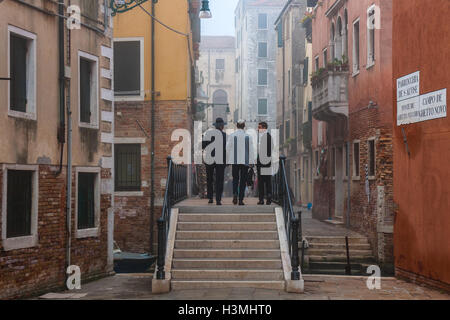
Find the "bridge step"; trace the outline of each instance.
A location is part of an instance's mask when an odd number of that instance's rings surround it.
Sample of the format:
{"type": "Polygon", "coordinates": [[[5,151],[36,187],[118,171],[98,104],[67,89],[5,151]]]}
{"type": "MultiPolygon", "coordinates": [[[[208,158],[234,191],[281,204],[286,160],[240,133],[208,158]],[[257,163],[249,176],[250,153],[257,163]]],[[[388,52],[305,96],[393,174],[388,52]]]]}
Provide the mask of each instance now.
{"type": "Polygon", "coordinates": [[[275,231],[177,231],[176,238],[178,240],[198,239],[199,240],[205,239],[218,240],[278,240],[278,233],[275,231]]]}
{"type": "Polygon", "coordinates": [[[221,250],[213,249],[174,249],[174,258],[238,258],[270,258],[274,259],[277,258],[281,258],[280,250],[273,250],[261,249],[257,250],[253,249],[225,249],[221,250]]]}
{"type": "Polygon", "coordinates": [[[235,222],[276,222],[276,218],[275,218],[274,214],[179,214],[178,221],[181,222],[230,222],[228,223],[235,222]]]}
{"type": "Polygon", "coordinates": [[[175,249],[269,249],[280,249],[280,244],[278,240],[176,240],[175,245],[175,249]]]}
{"type": "Polygon", "coordinates": [[[282,264],[281,259],[215,259],[192,259],[173,259],[173,268],[176,269],[234,269],[252,269],[256,270],[265,269],[282,269],[282,264]]]}
{"type": "Polygon", "coordinates": [[[233,288],[255,288],[260,289],[281,290],[285,289],[285,281],[221,281],[203,280],[205,281],[197,280],[186,281],[178,280],[172,280],[171,283],[171,288],[174,290],[204,289],[210,289],[233,288]]]}
{"type": "Polygon", "coordinates": [[[200,231],[204,230],[213,231],[215,230],[220,231],[231,231],[235,230],[240,231],[276,231],[277,227],[276,223],[272,222],[178,222],[178,230],[183,231],[200,231]]]}
{"type": "Polygon", "coordinates": [[[259,288],[283,290],[285,285],[275,211],[273,206],[250,206],[246,207],[232,206],[204,206],[202,207],[181,207],[179,215],[173,254],[171,288],[175,290],[209,288],[259,288]]]}

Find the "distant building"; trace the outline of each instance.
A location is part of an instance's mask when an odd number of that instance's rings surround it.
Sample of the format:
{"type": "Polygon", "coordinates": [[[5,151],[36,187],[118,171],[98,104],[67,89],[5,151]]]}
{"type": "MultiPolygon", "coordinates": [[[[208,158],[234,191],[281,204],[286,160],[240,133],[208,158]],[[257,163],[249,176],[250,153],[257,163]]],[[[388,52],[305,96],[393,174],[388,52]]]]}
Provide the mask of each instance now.
{"type": "Polygon", "coordinates": [[[296,201],[305,205],[312,202],[312,172],[311,157],[312,121],[311,106],[312,102],[311,91],[311,84],[309,75],[312,47],[311,41],[306,39],[306,32],[302,23],[307,9],[310,4],[308,0],[289,0],[276,21],[275,26],[278,35],[277,66],[277,127],[280,131],[280,152],[288,157],[286,167],[291,188],[294,193],[296,201]]]}
{"type": "Polygon", "coordinates": [[[200,84],[198,88],[202,96],[197,95],[198,106],[202,107],[198,111],[202,112],[206,127],[210,127],[217,117],[223,118],[226,122],[231,123],[233,120],[233,115],[235,108],[235,87],[236,83],[235,72],[235,48],[236,42],[234,37],[230,36],[203,36],[201,40],[200,49],[200,57],[198,63],[199,80],[200,84]]]}
{"type": "Polygon", "coordinates": [[[402,105],[409,104],[417,98],[407,99],[393,97],[394,109],[394,200],[396,204],[394,243],[396,276],[435,286],[450,291],[450,169],[449,165],[450,153],[450,116],[448,110],[450,102],[449,92],[450,86],[450,62],[446,53],[450,53],[450,25],[447,20],[450,15],[450,2],[446,0],[420,1],[397,0],[393,2],[393,81],[391,87],[401,89],[397,84],[397,79],[405,77],[410,81],[417,75],[407,76],[420,71],[418,79],[418,92],[421,96],[418,101],[423,105],[423,117],[433,116],[429,120],[417,119],[409,124],[401,124],[402,105]],[[411,23],[419,12],[421,21],[432,21],[425,29],[422,24],[411,23]],[[435,112],[427,114],[430,107],[435,112]]]}
{"type": "Polygon", "coordinates": [[[274,24],[287,0],[240,0],[235,11],[236,43],[236,109],[234,115],[234,120],[243,119],[247,121],[247,126],[256,128],[259,121],[267,121],[270,128],[276,128],[276,68],[277,34],[274,28],[274,24]]]}
{"type": "Polygon", "coordinates": [[[393,271],[393,226],[394,220],[393,187],[392,110],[393,92],[391,83],[392,73],[392,4],[393,0],[325,0],[315,7],[312,22],[314,66],[312,72],[313,101],[312,110],[313,117],[318,121],[313,124],[313,146],[315,169],[313,217],[323,220],[333,220],[337,223],[342,223],[368,237],[374,254],[380,266],[387,270],[393,271]]]}
{"type": "Polygon", "coordinates": [[[69,265],[79,266],[83,281],[109,275],[113,270],[113,167],[114,163],[113,138],[114,106],[111,81],[113,65],[112,34],[112,22],[103,1],[73,0],[69,4],[79,7],[82,15],[80,29],[69,30],[62,15],[66,15],[67,0],[60,6],[57,1],[3,1],[0,5],[0,76],[11,80],[0,80],[0,200],[1,207],[0,272],[0,299],[22,297],[65,288],[67,276],[66,271],[69,265]]]}
{"type": "MultiPolygon", "coordinates": [[[[167,175],[167,159],[176,143],[171,141],[172,132],[177,129],[192,130],[193,125],[192,120],[196,90],[195,81],[195,68],[199,53],[200,31],[199,10],[201,1],[174,0],[156,2],[154,10],[157,18],[182,34],[177,33],[155,22],[155,34],[154,61],[152,57],[152,18],[139,8],[114,16],[114,49],[115,59],[114,90],[117,114],[115,122],[114,148],[116,161],[115,166],[115,239],[121,250],[141,253],[150,252],[156,254],[157,236],[157,220],[161,214],[167,175]]],[[[148,12],[152,12],[152,1],[141,4],[148,12]]]]}

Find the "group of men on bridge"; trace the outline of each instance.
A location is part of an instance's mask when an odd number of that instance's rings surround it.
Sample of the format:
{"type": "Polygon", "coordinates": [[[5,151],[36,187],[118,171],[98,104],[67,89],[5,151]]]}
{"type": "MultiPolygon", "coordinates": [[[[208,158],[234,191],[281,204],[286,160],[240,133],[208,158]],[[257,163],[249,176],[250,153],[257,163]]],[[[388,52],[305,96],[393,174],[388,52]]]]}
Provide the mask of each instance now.
{"type": "Polygon", "coordinates": [[[254,138],[244,131],[246,124],[244,120],[237,121],[237,130],[232,134],[228,136],[224,131],[225,123],[222,118],[217,118],[213,128],[206,131],[203,137],[202,147],[207,154],[206,159],[210,154],[209,161],[205,161],[207,176],[207,195],[210,204],[214,203],[213,197],[215,188],[217,206],[222,204],[222,198],[224,182],[225,169],[227,165],[232,165],[233,188],[233,205],[244,206],[245,188],[253,183],[254,167],[256,163],[257,170],[257,179],[259,198],[258,205],[264,205],[264,201],[265,195],[267,200],[266,205],[272,204],[272,186],[271,182],[272,174],[272,137],[268,131],[268,125],[265,121],[258,124],[257,149],[255,149],[254,138]],[[216,143],[212,146],[216,139],[223,140],[216,143]],[[257,153],[256,162],[255,161],[255,153],[257,153]]]}

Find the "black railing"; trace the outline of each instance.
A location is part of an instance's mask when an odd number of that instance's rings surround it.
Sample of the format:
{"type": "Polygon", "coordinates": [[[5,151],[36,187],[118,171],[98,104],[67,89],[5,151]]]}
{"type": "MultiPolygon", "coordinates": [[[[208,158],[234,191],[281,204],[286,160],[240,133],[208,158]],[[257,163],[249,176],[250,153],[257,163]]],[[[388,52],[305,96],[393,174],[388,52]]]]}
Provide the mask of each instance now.
{"type": "Polygon", "coordinates": [[[281,155],[279,163],[279,170],[273,177],[273,198],[274,202],[281,206],[283,211],[286,232],[292,269],[291,280],[300,280],[299,261],[299,249],[298,245],[299,235],[299,226],[300,222],[299,218],[295,213],[293,207],[293,196],[289,187],[286,171],[286,157],[282,156],[281,155]]]}
{"type": "Polygon", "coordinates": [[[170,225],[171,212],[173,205],[187,198],[187,167],[183,165],[179,165],[175,164],[171,157],[167,157],[168,170],[168,174],[162,212],[161,216],[158,220],[158,248],[157,271],[157,279],[161,280],[165,279],[165,263],[167,242],[170,225]]]}

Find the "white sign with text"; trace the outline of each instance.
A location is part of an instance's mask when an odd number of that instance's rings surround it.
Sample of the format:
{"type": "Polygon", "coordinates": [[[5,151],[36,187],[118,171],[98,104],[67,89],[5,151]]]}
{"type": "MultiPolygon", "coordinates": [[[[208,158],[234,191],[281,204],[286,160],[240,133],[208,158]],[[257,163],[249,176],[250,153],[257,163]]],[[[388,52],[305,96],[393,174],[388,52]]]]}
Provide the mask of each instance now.
{"type": "Polygon", "coordinates": [[[397,102],[401,101],[416,97],[420,95],[420,71],[416,72],[397,79],[397,102]]]}
{"type": "Polygon", "coordinates": [[[397,103],[397,126],[404,125],[419,122],[420,120],[420,97],[415,97],[405,100],[401,101],[397,103]]]}
{"type": "Polygon", "coordinates": [[[447,89],[437,91],[426,94],[420,96],[420,121],[424,121],[442,118],[445,118],[447,115],[447,95],[446,97],[447,89]]]}

